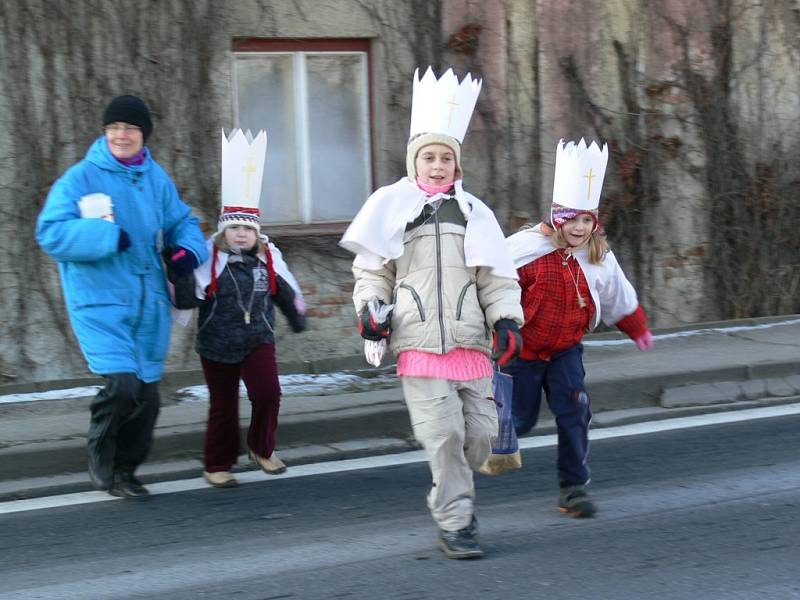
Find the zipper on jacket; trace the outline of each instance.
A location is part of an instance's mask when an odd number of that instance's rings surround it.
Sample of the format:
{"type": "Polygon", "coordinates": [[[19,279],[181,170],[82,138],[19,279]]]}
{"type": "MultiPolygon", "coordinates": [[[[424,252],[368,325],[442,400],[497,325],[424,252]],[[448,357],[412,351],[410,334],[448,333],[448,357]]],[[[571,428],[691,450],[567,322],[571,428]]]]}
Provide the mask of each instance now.
{"type": "Polygon", "coordinates": [[[217,299],[215,295],[213,301],[209,314],[204,322],[199,326],[198,330],[198,334],[209,324],[215,313],[217,305],[217,299]]]}
{"type": "Polygon", "coordinates": [[[261,315],[271,334],[275,337],[275,333],[273,327],[269,322],[267,317],[267,313],[269,309],[270,303],[269,295],[267,293],[267,297],[264,302],[263,309],[261,312],[261,315]]]}
{"type": "Polygon", "coordinates": [[[446,354],[445,333],[443,314],[442,276],[441,253],[440,225],[437,210],[434,214],[434,218],[436,242],[436,252],[437,282],[438,312],[442,354],[446,354]]]}
{"type": "Polygon", "coordinates": [[[466,294],[471,285],[475,282],[470,281],[463,287],[458,300],[456,315],[456,320],[461,320],[461,315],[463,306],[463,302],[466,294]]]}
{"type": "Polygon", "coordinates": [[[398,289],[401,288],[409,290],[417,306],[421,321],[423,322],[426,320],[424,310],[422,304],[421,299],[415,289],[407,284],[403,283],[398,285],[398,289]]]}
{"type": "Polygon", "coordinates": [[[273,336],[275,335],[274,331],[267,318],[265,314],[262,311],[262,318],[267,326],[270,332],[273,336]]]}

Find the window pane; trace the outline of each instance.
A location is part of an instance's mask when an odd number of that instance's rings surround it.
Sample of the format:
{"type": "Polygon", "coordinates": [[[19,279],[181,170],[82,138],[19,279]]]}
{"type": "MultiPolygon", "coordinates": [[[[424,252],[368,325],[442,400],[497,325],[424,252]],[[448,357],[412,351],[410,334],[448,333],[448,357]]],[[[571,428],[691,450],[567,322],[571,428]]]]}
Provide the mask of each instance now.
{"type": "Polygon", "coordinates": [[[268,141],[262,186],[261,205],[262,221],[267,224],[300,222],[297,177],[295,114],[291,55],[276,55],[237,56],[235,62],[238,99],[238,126],[244,130],[251,129],[254,135],[261,129],[266,129],[268,141]]]}
{"type": "Polygon", "coordinates": [[[350,220],[362,205],[370,191],[370,170],[367,104],[367,92],[365,72],[366,56],[362,53],[348,54],[308,54],[306,58],[307,76],[312,208],[312,220],[318,221],[350,220]]]}

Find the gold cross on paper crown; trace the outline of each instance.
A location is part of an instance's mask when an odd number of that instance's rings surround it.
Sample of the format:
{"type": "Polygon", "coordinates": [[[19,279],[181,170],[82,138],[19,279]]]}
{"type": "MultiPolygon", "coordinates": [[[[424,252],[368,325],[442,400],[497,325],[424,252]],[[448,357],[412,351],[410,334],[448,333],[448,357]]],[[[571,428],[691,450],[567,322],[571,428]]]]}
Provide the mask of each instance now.
{"type": "Polygon", "coordinates": [[[455,107],[460,105],[459,103],[455,102],[455,94],[453,94],[453,97],[451,101],[445,103],[450,105],[450,109],[448,117],[448,127],[450,127],[452,118],[452,114],[455,107]]]}
{"type": "Polygon", "coordinates": [[[248,157],[246,165],[242,168],[242,172],[246,174],[246,180],[245,197],[249,199],[250,197],[250,180],[251,176],[256,170],[253,164],[252,157],[248,157]]]}
{"type": "Polygon", "coordinates": [[[588,179],[587,197],[587,201],[591,199],[591,189],[592,179],[597,176],[595,176],[592,172],[592,168],[590,168],[588,172],[584,177],[584,178],[588,179]]]}

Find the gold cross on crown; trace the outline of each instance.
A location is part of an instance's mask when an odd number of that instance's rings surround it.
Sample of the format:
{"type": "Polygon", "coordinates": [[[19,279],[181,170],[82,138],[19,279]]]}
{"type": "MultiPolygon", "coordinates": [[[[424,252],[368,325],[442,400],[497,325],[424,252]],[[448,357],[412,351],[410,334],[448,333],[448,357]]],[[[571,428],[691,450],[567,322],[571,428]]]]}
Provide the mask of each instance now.
{"type": "Polygon", "coordinates": [[[587,196],[587,200],[591,200],[591,189],[592,179],[597,176],[593,174],[592,169],[591,167],[586,175],[584,176],[588,181],[587,196]]]}
{"type": "Polygon", "coordinates": [[[250,197],[250,180],[251,176],[256,170],[253,164],[252,157],[248,157],[246,165],[242,168],[242,172],[246,174],[246,180],[245,197],[249,199],[250,197]]]}
{"type": "Polygon", "coordinates": [[[453,94],[453,96],[451,100],[446,102],[446,104],[450,105],[450,109],[448,117],[448,127],[450,127],[452,118],[452,114],[455,107],[460,105],[459,103],[455,102],[455,94],[453,94]]]}

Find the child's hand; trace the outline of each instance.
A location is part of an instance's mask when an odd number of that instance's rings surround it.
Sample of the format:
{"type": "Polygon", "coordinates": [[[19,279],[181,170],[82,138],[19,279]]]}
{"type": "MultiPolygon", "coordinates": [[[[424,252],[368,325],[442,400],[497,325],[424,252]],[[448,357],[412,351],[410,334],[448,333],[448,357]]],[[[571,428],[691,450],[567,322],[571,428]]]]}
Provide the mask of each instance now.
{"type": "Polygon", "coordinates": [[[652,350],[654,347],[654,340],[652,335],[650,331],[646,330],[644,334],[633,340],[637,347],[641,351],[652,350]]]}
{"type": "Polygon", "coordinates": [[[501,319],[495,323],[493,336],[492,359],[497,362],[500,366],[504,366],[519,355],[519,353],[522,348],[522,338],[516,322],[511,319],[501,319]]]}
{"type": "Polygon", "coordinates": [[[377,341],[388,338],[391,331],[390,327],[393,305],[387,305],[381,300],[374,298],[364,306],[359,316],[359,333],[363,339],[373,341],[377,341]]]}

